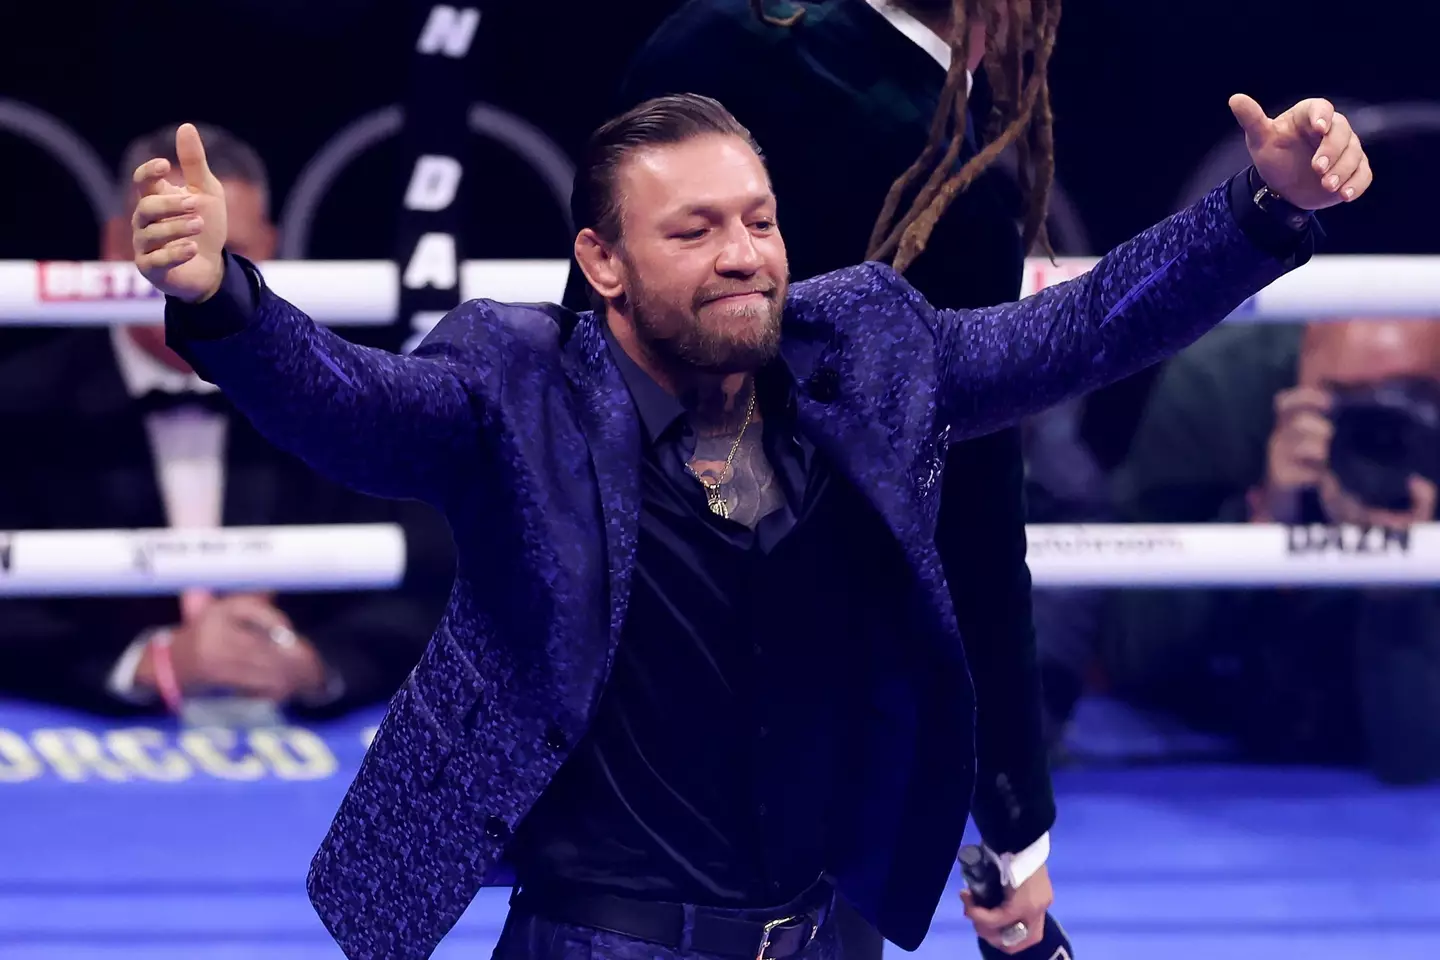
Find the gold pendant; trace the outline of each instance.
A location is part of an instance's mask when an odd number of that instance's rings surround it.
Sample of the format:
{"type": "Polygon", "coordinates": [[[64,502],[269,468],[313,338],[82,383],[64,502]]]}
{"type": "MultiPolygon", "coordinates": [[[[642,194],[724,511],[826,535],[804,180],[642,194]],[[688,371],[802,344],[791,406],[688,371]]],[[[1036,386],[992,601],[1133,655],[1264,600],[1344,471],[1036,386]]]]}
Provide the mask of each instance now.
{"type": "Polygon", "coordinates": [[[708,505],[711,512],[720,517],[729,519],[729,509],[718,484],[705,484],[708,505]]]}

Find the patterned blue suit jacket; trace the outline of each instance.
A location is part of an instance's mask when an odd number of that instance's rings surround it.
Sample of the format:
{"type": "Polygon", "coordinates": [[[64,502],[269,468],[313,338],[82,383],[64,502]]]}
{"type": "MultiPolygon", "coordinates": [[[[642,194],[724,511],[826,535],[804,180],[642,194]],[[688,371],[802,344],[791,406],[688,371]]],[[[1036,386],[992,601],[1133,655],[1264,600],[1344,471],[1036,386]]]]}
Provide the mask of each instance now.
{"type": "MultiPolygon", "coordinates": [[[[428,500],[449,516],[459,567],[449,607],[424,656],[397,694],[311,868],[308,891],[325,925],[351,960],[425,958],[454,924],[503,854],[508,839],[588,727],[625,619],[636,546],[640,436],[636,413],[594,315],[477,300],[458,307],[408,358],[359,347],[318,326],[258,281],[257,309],[241,331],[214,340],[185,339],[174,323],[174,342],[274,441],[345,484],[375,495],[428,500]]],[[[782,354],[800,386],[799,426],[876,507],[903,548],[918,582],[910,612],[945,681],[885,748],[911,759],[910,787],[873,783],[899,821],[885,824],[885,861],[841,884],[892,941],[912,950],[923,938],[948,876],[965,825],[973,778],[973,701],[963,651],[934,545],[942,453],[947,443],[993,431],[1050,405],[1133,373],[1190,343],[1288,268],[1239,229],[1223,187],[1108,254],[1087,275],[1015,304],[967,312],[937,311],[887,266],[862,264],[793,286],[784,317],[782,354]],[[942,740],[928,734],[936,721],[947,727],[942,740]]]]}

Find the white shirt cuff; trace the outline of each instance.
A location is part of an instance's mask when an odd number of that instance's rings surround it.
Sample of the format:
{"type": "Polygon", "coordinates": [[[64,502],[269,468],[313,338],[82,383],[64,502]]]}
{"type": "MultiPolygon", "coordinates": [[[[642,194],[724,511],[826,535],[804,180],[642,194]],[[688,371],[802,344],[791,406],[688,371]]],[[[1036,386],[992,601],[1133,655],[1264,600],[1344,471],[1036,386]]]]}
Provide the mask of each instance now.
{"type": "Polygon", "coordinates": [[[1011,889],[1017,888],[1037,872],[1046,863],[1050,850],[1050,837],[1048,831],[1030,845],[1017,853],[1002,853],[996,855],[999,862],[1002,882],[1011,889]]]}
{"type": "Polygon", "coordinates": [[[158,631],[152,628],[144,632],[129,645],[110,673],[106,685],[107,692],[118,699],[136,705],[146,705],[154,702],[156,698],[152,691],[135,689],[135,676],[148,644],[158,631]]]}

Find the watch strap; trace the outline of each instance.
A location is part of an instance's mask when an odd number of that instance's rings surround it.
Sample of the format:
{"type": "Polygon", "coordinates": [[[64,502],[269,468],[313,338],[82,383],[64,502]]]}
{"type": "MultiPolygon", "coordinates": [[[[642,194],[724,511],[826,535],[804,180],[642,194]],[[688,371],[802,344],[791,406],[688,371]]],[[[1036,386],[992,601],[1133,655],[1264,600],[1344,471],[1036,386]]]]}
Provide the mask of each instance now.
{"type": "Polygon", "coordinates": [[[1303,231],[1310,223],[1313,217],[1313,211],[1306,210],[1291,203],[1268,186],[1252,165],[1247,174],[1247,181],[1253,202],[1263,212],[1283,223],[1292,230],[1303,231]]]}

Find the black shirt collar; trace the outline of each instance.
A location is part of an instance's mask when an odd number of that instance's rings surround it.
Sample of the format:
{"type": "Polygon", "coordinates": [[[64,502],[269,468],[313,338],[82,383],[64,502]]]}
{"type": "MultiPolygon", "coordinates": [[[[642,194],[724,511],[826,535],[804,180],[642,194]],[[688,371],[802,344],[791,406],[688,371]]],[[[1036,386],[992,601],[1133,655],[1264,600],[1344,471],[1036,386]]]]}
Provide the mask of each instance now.
{"type": "Polygon", "coordinates": [[[629,356],[617,342],[604,318],[599,319],[613,359],[635,403],[648,443],[654,444],[679,422],[683,422],[686,412],[679,399],[664,389],[629,356]]]}

